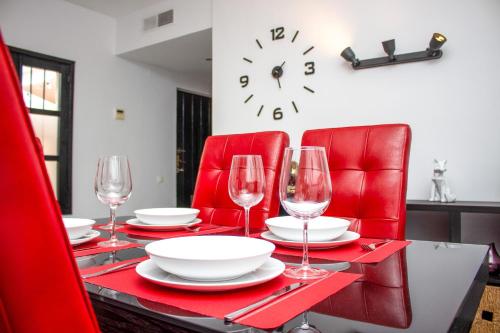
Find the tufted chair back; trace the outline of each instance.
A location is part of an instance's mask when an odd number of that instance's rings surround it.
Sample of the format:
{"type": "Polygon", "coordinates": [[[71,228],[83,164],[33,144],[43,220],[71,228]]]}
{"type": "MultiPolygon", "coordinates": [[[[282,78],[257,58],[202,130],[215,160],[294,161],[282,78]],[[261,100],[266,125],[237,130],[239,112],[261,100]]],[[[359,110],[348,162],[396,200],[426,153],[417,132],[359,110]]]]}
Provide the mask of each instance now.
{"type": "Polygon", "coordinates": [[[326,150],[331,175],[333,192],[332,201],[324,215],[348,218],[352,222],[350,230],[359,232],[363,237],[401,239],[405,238],[407,176],[411,137],[411,131],[409,126],[404,124],[381,125],[337,128],[310,130],[304,132],[302,139],[302,146],[323,146],[326,150]]]}
{"type": "Polygon", "coordinates": [[[0,255],[2,266],[0,277],[0,332],[11,333],[80,332],[90,333],[99,331],[92,307],[77,268],[62,220],[60,211],[52,190],[43,159],[39,149],[23,99],[18,79],[8,51],[0,36],[0,154],[5,157],[0,164],[0,209],[2,213],[2,231],[0,235],[0,255]]]}
{"type": "Polygon", "coordinates": [[[207,223],[232,226],[244,226],[243,208],[235,204],[228,195],[228,180],[233,155],[249,154],[262,156],[266,180],[265,194],[263,199],[258,205],[251,208],[250,213],[250,227],[260,229],[265,227],[264,222],[267,218],[277,216],[279,211],[278,185],[284,149],[289,143],[288,135],[283,132],[275,131],[271,132],[263,132],[242,134],[210,136],[206,140],[202,155],[193,197],[192,207],[200,210],[200,218],[207,223]]]}

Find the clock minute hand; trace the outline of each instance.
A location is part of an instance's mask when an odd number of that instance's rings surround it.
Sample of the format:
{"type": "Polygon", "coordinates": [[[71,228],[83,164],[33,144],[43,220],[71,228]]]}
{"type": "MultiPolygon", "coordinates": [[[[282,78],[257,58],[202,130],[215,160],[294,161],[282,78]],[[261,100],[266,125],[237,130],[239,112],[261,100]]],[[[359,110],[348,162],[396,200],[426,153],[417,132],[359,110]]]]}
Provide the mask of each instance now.
{"type": "MultiPolygon", "coordinates": [[[[283,61],[283,62],[279,67],[281,71],[282,74],[282,67],[285,65],[286,61],[283,61]]],[[[280,90],[281,89],[281,85],[280,83],[279,76],[277,79],[280,90]]]]}

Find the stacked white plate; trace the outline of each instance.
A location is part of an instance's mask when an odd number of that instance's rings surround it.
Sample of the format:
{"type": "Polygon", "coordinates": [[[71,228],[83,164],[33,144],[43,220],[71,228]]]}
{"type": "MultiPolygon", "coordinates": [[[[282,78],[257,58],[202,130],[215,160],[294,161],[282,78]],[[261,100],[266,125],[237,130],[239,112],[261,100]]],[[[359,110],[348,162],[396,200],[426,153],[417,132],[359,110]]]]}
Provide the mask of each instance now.
{"type": "MultiPolygon", "coordinates": [[[[309,248],[314,249],[325,249],[332,248],[348,244],[356,240],[361,236],[357,232],[347,231],[350,224],[349,220],[332,217],[320,216],[308,222],[308,240],[309,248]]],[[[301,249],[303,246],[303,222],[291,216],[284,216],[267,219],[266,224],[270,231],[267,231],[261,234],[261,237],[274,243],[281,246],[301,249]]]]}
{"type": "Polygon", "coordinates": [[[192,236],[167,239],[156,241],[146,245],[145,249],[150,259],[139,264],[136,268],[137,273],[142,277],[156,284],[181,289],[203,291],[220,291],[247,287],[266,282],[280,275],[285,270],[285,265],[280,261],[270,257],[275,248],[274,244],[264,240],[255,238],[230,236],[192,236]]]}
{"type": "Polygon", "coordinates": [[[79,245],[94,239],[100,235],[99,231],[92,230],[92,226],[96,223],[94,220],[78,218],[69,218],[63,217],[63,222],[70,240],[70,245],[79,245]]]}
{"type": "Polygon", "coordinates": [[[202,222],[201,219],[196,218],[199,213],[199,209],[187,208],[152,208],[150,209],[142,209],[134,211],[137,218],[126,221],[126,224],[135,228],[153,231],[164,231],[177,230],[193,226],[202,222]]]}

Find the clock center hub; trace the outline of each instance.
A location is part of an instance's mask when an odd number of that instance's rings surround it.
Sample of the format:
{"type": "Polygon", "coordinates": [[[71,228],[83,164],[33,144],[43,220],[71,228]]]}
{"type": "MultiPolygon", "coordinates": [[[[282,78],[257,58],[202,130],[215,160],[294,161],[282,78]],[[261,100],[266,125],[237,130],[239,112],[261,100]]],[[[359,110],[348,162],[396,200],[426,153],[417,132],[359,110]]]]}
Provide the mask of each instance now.
{"type": "Polygon", "coordinates": [[[272,77],[276,79],[281,77],[283,74],[283,70],[282,66],[276,66],[272,69],[271,73],[272,77]]]}

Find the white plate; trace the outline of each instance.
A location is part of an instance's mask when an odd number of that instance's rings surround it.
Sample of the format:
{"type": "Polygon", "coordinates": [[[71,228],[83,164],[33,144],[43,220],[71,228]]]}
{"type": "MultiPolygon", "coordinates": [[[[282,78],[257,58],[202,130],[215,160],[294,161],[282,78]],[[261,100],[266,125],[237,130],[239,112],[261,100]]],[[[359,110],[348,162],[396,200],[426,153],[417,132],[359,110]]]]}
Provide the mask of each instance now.
{"type": "Polygon", "coordinates": [[[87,233],[87,234],[80,238],[74,239],[70,239],[70,244],[74,246],[82,244],[92,240],[100,236],[100,232],[96,230],[91,230],[91,231],[87,233]]]}
{"type": "Polygon", "coordinates": [[[73,218],[63,217],[63,222],[67,232],[69,238],[73,240],[78,239],[86,235],[92,229],[92,225],[96,223],[94,220],[79,218],[73,218]]]}
{"type": "Polygon", "coordinates": [[[176,225],[153,225],[144,223],[135,217],[134,219],[127,220],[125,223],[130,226],[139,229],[141,229],[153,231],[168,231],[179,230],[187,228],[198,224],[202,222],[202,220],[198,218],[190,222],[176,225]]]}
{"type": "MultiPolygon", "coordinates": [[[[308,242],[309,249],[328,249],[337,247],[348,244],[355,241],[361,237],[357,232],[347,231],[339,237],[335,239],[330,241],[314,242],[308,242]]],[[[303,249],[303,243],[299,242],[291,241],[280,238],[269,231],[261,233],[261,237],[275,244],[285,247],[299,249],[303,249]]]]}
{"type": "Polygon", "coordinates": [[[138,219],[142,222],[146,224],[159,225],[177,225],[190,222],[194,220],[200,212],[198,209],[190,208],[153,208],[149,209],[143,209],[135,210],[134,213],[138,219]]]}
{"type": "Polygon", "coordinates": [[[261,239],[248,237],[228,236],[212,235],[208,236],[195,236],[179,237],[160,240],[145,245],[145,251],[154,262],[158,266],[165,271],[190,280],[205,281],[217,281],[234,279],[253,271],[265,263],[275,249],[275,245],[270,242],[261,239]]]}
{"type": "MultiPolygon", "coordinates": [[[[320,242],[330,241],[339,237],[345,232],[346,232],[351,223],[351,222],[345,219],[327,216],[320,216],[310,220],[308,226],[309,241],[320,242]]],[[[270,231],[279,238],[297,242],[301,242],[303,237],[303,221],[291,216],[278,216],[280,217],[268,218],[265,222],[270,231]]]]}
{"type": "Polygon", "coordinates": [[[183,279],[173,274],[164,271],[154,264],[151,259],[141,262],[136,268],[136,272],[142,277],[156,284],[173,288],[180,289],[198,291],[222,291],[248,287],[263,283],[277,277],[282,274],[285,268],[285,264],[278,260],[270,257],[264,264],[254,271],[232,280],[220,281],[195,281],[183,279]]]}

